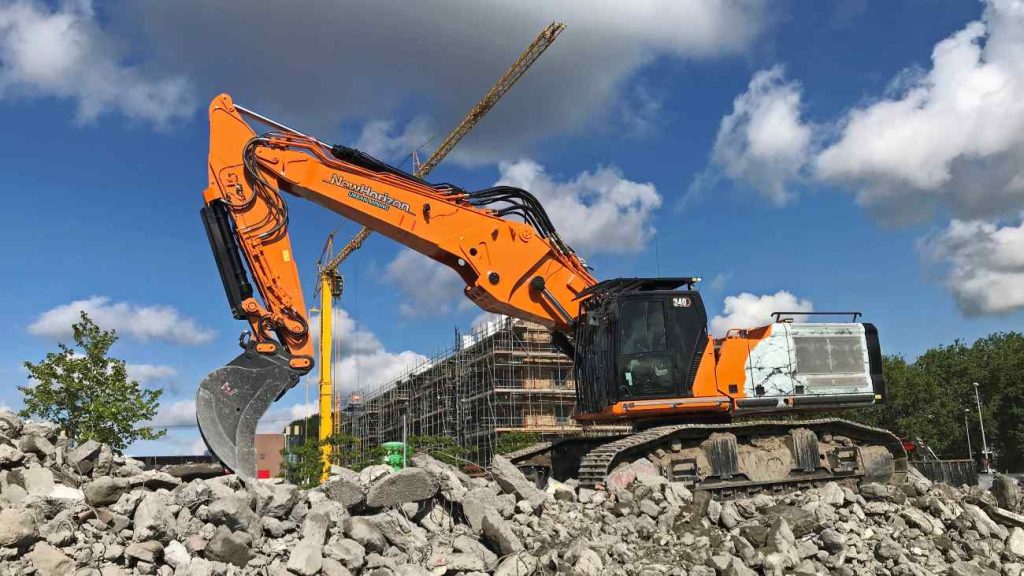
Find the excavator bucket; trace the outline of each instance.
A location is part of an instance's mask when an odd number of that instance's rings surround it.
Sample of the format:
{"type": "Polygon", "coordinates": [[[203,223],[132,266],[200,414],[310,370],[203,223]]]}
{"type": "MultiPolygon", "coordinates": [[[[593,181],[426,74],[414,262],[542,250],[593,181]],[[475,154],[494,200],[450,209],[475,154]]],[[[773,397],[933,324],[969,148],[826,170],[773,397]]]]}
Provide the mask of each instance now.
{"type": "Polygon", "coordinates": [[[267,355],[248,349],[225,366],[211,372],[201,383],[197,392],[196,405],[198,424],[203,439],[215,457],[238,476],[249,478],[256,478],[255,434],[260,419],[274,401],[298,381],[298,374],[289,367],[287,358],[283,354],[267,355]]]}

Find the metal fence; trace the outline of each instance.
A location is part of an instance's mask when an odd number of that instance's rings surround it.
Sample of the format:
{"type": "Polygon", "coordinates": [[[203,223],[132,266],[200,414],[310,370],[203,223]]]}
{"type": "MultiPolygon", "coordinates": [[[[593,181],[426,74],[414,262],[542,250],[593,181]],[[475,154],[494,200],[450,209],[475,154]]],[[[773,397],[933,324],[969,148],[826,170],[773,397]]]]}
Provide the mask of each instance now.
{"type": "Polygon", "coordinates": [[[909,463],[919,470],[925,477],[934,482],[939,482],[954,486],[967,485],[974,486],[978,484],[978,475],[976,463],[972,460],[928,460],[924,461],[913,461],[909,463]]]}

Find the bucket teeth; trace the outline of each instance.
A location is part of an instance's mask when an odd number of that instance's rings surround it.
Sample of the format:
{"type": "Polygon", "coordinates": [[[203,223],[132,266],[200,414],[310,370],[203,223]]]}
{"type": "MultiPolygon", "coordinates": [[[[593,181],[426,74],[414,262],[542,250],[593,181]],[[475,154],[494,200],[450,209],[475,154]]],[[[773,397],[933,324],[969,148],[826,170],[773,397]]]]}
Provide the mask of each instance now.
{"type": "Polygon", "coordinates": [[[298,374],[288,366],[288,359],[284,354],[266,355],[257,353],[249,349],[226,365],[211,372],[199,385],[196,398],[196,407],[199,430],[211,453],[229,469],[241,477],[252,478],[256,476],[255,434],[260,419],[275,400],[297,381],[298,374]]]}

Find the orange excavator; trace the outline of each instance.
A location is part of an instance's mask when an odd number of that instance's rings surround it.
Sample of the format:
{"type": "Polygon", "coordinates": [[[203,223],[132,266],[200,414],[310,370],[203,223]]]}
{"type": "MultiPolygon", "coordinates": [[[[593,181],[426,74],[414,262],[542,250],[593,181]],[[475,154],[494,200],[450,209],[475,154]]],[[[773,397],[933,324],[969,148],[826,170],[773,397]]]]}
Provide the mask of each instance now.
{"type": "Polygon", "coordinates": [[[249,324],[240,341],[243,353],[202,381],[197,394],[197,416],[202,435],[214,455],[240,476],[255,475],[254,435],[259,418],[314,365],[308,313],[289,237],[288,197],[303,198],[365,226],[455,270],[465,283],[465,295],[483,310],[537,322],[551,330],[554,343],[573,359],[579,423],[629,423],[634,433],[543,444],[513,455],[523,466],[545,463],[556,476],[576,476],[586,485],[599,485],[618,463],[648,457],[670,478],[710,490],[752,490],[823,481],[843,477],[888,481],[906,475],[906,452],[893,434],[840,419],[796,420],[752,420],[738,417],[756,414],[779,415],[877,404],[885,399],[877,330],[869,323],[830,323],[795,323],[782,311],[769,326],[733,330],[718,340],[708,333],[706,312],[694,277],[596,279],[575,251],[562,239],[536,196],[510,185],[469,191],[451,184],[432,184],[357,150],[320,141],[235,104],[228,95],[218,95],[210,105],[209,181],[201,214],[234,317],[249,324]],[[258,134],[250,122],[270,127],[258,134]]]}

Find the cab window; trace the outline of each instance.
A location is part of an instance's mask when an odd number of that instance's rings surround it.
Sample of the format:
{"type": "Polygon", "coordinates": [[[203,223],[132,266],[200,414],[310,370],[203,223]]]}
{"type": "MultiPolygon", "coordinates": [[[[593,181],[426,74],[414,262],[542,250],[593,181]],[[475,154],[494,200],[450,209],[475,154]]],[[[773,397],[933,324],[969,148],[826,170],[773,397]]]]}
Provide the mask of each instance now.
{"type": "Polygon", "coordinates": [[[671,359],[667,349],[664,308],[662,300],[631,300],[623,303],[620,310],[620,364],[621,368],[620,391],[623,397],[665,396],[671,393],[674,386],[671,359]]]}
{"type": "Polygon", "coordinates": [[[659,352],[667,350],[666,341],[663,303],[659,301],[627,301],[622,306],[620,315],[622,326],[622,354],[634,354],[648,352],[659,352]]]}

